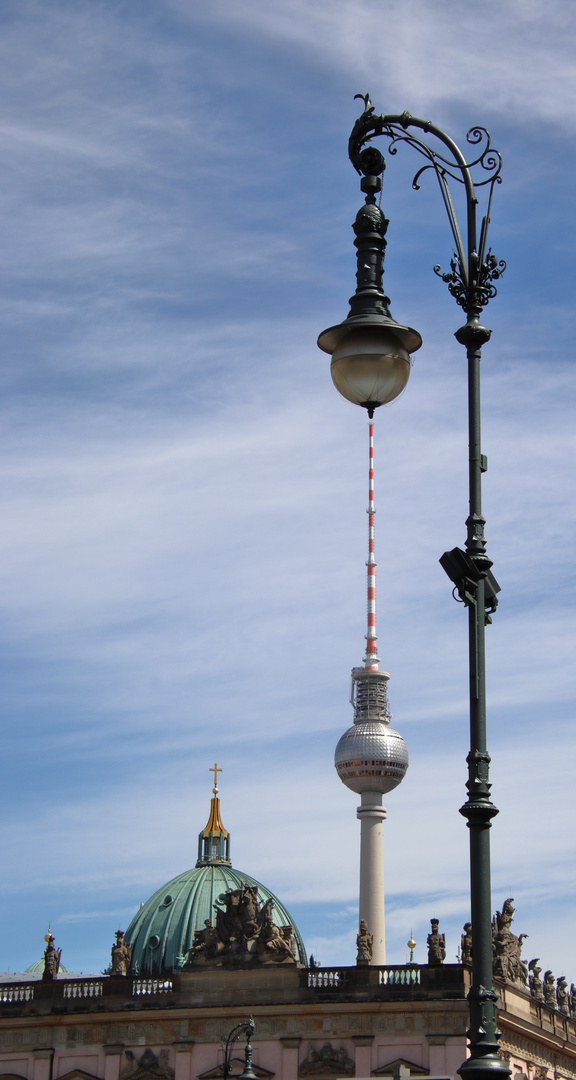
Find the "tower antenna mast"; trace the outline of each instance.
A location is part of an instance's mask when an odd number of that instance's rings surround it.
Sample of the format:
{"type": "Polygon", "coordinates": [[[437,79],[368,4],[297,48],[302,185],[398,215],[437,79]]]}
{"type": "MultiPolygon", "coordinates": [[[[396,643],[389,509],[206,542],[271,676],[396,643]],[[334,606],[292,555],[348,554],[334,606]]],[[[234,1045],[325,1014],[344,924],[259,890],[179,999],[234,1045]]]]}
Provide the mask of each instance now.
{"type": "Polygon", "coordinates": [[[368,522],[368,551],[367,572],[367,615],[366,654],[364,658],[364,665],[366,670],[378,670],[379,660],[377,653],[376,612],[376,568],[377,564],[375,558],[375,527],[374,520],[375,516],[374,493],[374,428],[373,419],[369,420],[369,489],[368,522]]]}

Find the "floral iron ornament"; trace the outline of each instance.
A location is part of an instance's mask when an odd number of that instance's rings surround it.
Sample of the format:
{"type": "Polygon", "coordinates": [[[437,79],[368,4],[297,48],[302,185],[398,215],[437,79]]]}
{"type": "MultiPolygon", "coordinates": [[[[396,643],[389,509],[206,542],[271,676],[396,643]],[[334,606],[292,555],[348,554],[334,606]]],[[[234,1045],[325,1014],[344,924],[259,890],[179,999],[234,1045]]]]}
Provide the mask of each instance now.
{"type": "Polygon", "coordinates": [[[412,188],[419,190],[420,179],[427,170],[434,170],[447,214],[455,246],[449,272],[443,272],[438,264],[433,269],[448,286],[450,292],[468,315],[479,315],[480,311],[497,292],[493,282],[500,278],[506,267],[505,260],[498,260],[486,246],[492,198],[495,185],[501,183],[502,155],[491,147],[490,136],[485,127],[475,126],[467,132],[467,143],[477,148],[476,155],[469,163],[452,139],[432,123],[414,117],[408,112],[396,115],[376,115],[368,95],[355,95],[365,103],[364,111],[354,124],[349,141],[349,157],[358,174],[379,177],[385,170],[386,162],[381,152],[369,143],[373,137],[382,135],[389,138],[389,154],[396,154],[400,143],[409,143],[426,161],[413,177],[412,188]],[[457,219],[448,180],[462,183],[465,187],[467,203],[467,244],[465,248],[457,219]],[[483,218],[478,243],[476,225],[477,188],[487,187],[486,213],[483,218]],[[447,147],[450,157],[440,153],[414,134],[409,128],[416,128],[434,136],[447,147]]]}

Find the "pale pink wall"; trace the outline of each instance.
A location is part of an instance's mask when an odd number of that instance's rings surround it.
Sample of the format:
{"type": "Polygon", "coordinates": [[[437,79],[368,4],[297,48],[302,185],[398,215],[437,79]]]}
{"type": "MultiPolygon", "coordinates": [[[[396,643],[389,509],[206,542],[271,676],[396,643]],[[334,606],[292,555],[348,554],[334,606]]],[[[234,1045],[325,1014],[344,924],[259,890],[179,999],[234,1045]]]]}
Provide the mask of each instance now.
{"type": "Polygon", "coordinates": [[[355,1060],[355,1073],[356,1077],[369,1077],[371,1073],[372,1065],[371,1066],[374,1039],[367,1039],[365,1040],[359,1040],[354,1043],[355,1055],[352,1060],[355,1060]]]}
{"type": "MultiPolygon", "coordinates": [[[[466,1054],[464,1037],[450,1038],[430,1045],[425,1035],[375,1036],[371,1045],[362,1045],[362,1040],[340,1039],[325,1032],[314,1038],[258,1041],[254,1046],[254,1063],[275,1073],[275,1080],[298,1080],[298,1066],[309,1053],[309,1044],[319,1048],[328,1040],[336,1047],[344,1046],[348,1054],[356,1063],[356,1077],[369,1077],[372,1071],[401,1057],[428,1069],[432,1075],[455,1076],[466,1054]]],[[[123,1048],[95,1046],[56,1050],[54,1056],[53,1080],[57,1080],[77,1068],[103,1080],[119,1080],[120,1073],[127,1063],[123,1048]]],[[[210,1043],[192,1043],[168,1046],[169,1064],[175,1071],[175,1080],[193,1080],[223,1060],[221,1044],[215,1041],[210,1043]]],[[[51,1051],[47,1049],[17,1056],[13,1054],[0,1055],[0,1075],[13,1073],[29,1080],[49,1080],[51,1051]]],[[[138,1058],[146,1047],[140,1043],[130,1047],[138,1058]]],[[[233,1056],[242,1059],[244,1046],[241,1042],[233,1056]]],[[[151,1049],[157,1056],[163,1047],[152,1045],[151,1049]]]]}
{"type": "Polygon", "coordinates": [[[409,1037],[405,1035],[388,1036],[375,1039],[375,1052],[372,1059],[374,1063],[372,1068],[380,1068],[400,1058],[404,1059],[424,1068],[428,1068],[428,1045],[425,1035],[409,1037]]]}
{"type": "MultiPolygon", "coordinates": [[[[104,1077],[105,1063],[104,1050],[100,1047],[89,1048],[80,1046],[77,1050],[68,1049],[56,1050],[54,1058],[53,1080],[57,1080],[74,1069],[79,1069],[97,1077],[104,1077]]],[[[43,1080],[34,1073],[34,1080],[43,1080]]]]}
{"type": "Polygon", "coordinates": [[[7,1055],[0,1058],[0,1074],[8,1074],[12,1073],[16,1075],[28,1078],[32,1076],[33,1064],[30,1055],[15,1056],[7,1055]]]}
{"type": "Polygon", "coordinates": [[[457,1070],[467,1056],[467,1045],[465,1037],[447,1037],[443,1039],[434,1036],[430,1041],[429,1054],[429,1068],[431,1075],[446,1075],[455,1076],[457,1070]]]}
{"type": "Polygon", "coordinates": [[[191,1067],[193,1044],[189,1044],[176,1047],[174,1057],[175,1080],[191,1080],[192,1074],[191,1067]]]}
{"type": "Polygon", "coordinates": [[[106,1048],[104,1052],[104,1080],[119,1080],[119,1074],[121,1070],[121,1064],[122,1054],[120,1046],[115,1048],[106,1048]]]}

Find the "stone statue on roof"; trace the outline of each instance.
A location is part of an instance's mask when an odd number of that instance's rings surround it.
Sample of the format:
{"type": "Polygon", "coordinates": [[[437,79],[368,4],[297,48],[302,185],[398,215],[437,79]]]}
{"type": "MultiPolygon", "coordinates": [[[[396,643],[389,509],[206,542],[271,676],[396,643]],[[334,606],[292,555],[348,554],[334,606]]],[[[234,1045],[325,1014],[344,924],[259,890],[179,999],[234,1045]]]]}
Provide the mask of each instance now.
{"type": "Polygon", "coordinates": [[[55,949],[54,944],[55,938],[49,931],[44,937],[47,943],[44,955],[44,969],[42,977],[42,981],[52,981],[56,979],[60,967],[61,949],[55,949]]]}
{"type": "Polygon", "coordinates": [[[555,1009],[557,1004],[556,995],[556,989],[554,976],[551,970],[545,971],[543,989],[545,1004],[554,1009],[555,1009]]]}
{"type": "Polygon", "coordinates": [[[446,956],[446,950],[445,935],[438,932],[439,920],[435,918],[431,918],[431,933],[427,936],[428,954],[428,964],[432,966],[437,966],[443,963],[446,956]]]}
{"type": "Polygon", "coordinates": [[[568,995],[566,977],[562,976],[557,979],[556,997],[557,999],[557,1006],[558,1010],[566,1015],[569,1015],[568,995]]]}
{"type": "Polygon", "coordinates": [[[369,965],[372,959],[373,945],[373,935],[369,933],[366,920],[360,919],[359,932],[356,939],[357,949],[357,965],[369,965]]]}
{"type": "Polygon", "coordinates": [[[529,987],[532,998],[537,1001],[543,1001],[543,985],[540,976],[542,968],[538,966],[538,962],[539,958],[534,958],[529,962],[528,967],[530,972],[529,981],[529,987]]]}
{"type": "Polygon", "coordinates": [[[129,973],[131,957],[131,951],[130,947],[124,940],[124,931],[116,930],[116,941],[111,950],[111,969],[110,974],[114,976],[125,976],[129,973]]]}
{"type": "Polygon", "coordinates": [[[463,965],[471,966],[472,960],[472,924],[468,921],[463,928],[464,932],[461,936],[461,961],[463,965]]]}

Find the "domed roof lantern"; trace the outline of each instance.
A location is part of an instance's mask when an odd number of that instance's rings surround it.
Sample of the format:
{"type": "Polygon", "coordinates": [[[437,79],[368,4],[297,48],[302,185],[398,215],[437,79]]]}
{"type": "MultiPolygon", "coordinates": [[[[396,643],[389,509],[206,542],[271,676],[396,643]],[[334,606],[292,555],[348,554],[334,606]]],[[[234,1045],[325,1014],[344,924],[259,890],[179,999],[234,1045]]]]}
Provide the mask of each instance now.
{"type": "Polygon", "coordinates": [[[222,771],[215,762],[214,767],[208,771],[214,772],[214,784],[208,821],[204,829],[199,833],[198,842],[198,858],[196,863],[197,867],[210,864],[218,864],[231,865],[229,854],[230,837],[228,832],[223,826],[220,815],[220,801],[218,797],[217,773],[222,771]]]}

